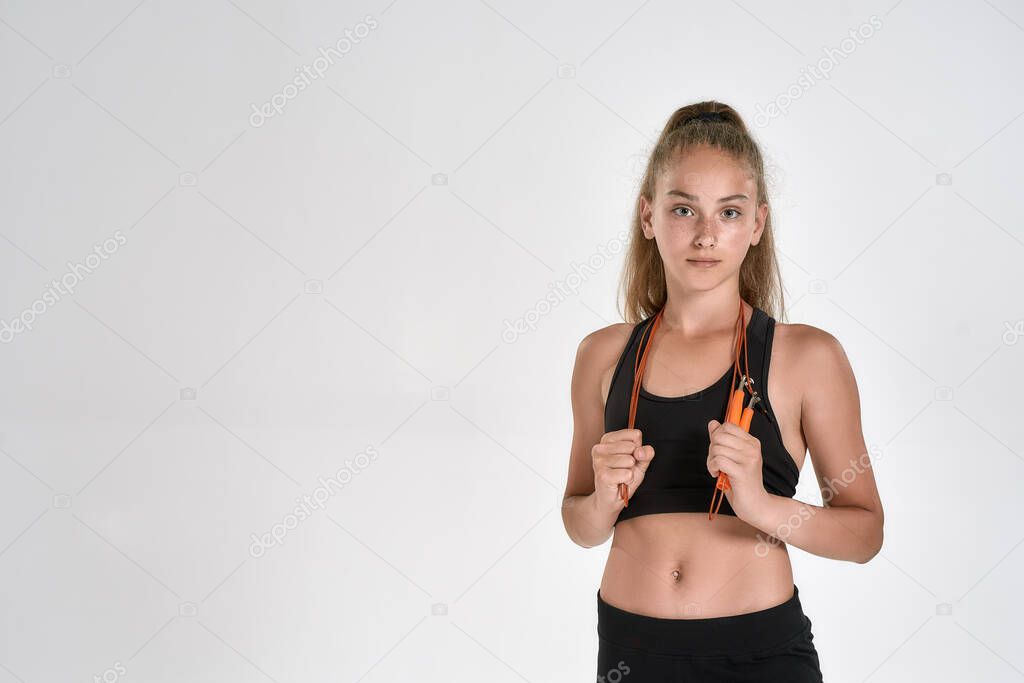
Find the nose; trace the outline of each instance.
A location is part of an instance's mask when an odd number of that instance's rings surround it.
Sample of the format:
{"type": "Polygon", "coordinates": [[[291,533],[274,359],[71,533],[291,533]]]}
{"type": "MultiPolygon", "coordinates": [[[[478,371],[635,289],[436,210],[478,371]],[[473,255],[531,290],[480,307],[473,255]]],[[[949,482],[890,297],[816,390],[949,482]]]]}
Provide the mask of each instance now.
{"type": "Polygon", "coordinates": [[[710,221],[705,220],[698,224],[698,228],[695,242],[698,247],[707,247],[714,246],[716,240],[711,228],[710,221]]]}

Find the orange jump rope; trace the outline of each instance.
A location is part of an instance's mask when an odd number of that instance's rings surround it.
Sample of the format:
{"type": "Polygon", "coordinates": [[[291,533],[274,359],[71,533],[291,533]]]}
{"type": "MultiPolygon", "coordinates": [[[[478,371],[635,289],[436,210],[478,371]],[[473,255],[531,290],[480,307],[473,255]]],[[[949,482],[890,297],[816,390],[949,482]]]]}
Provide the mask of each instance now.
{"type": "MultiPolygon", "coordinates": [[[[746,327],[743,323],[743,305],[740,299],[736,336],[737,341],[734,359],[732,380],[730,384],[730,396],[726,410],[725,421],[739,426],[748,433],[753,415],[753,406],[761,399],[752,386],[753,381],[750,377],[747,350],[746,327]],[[744,388],[750,389],[751,398],[746,407],[743,408],[744,388]],[[742,349],[744,372],[740,372],[739,361],[742,349]],[[736,387],[736,373],[740,373],[740,387],[736,387]]],[[[634,429],[638,398],[650,343],[664,312],[664,307],[657,314],[638,346],[628,420],[628,429],[634,429]]],[[[709,520],[713,518],[725,497],[725,491],[730,489],[728,475],[720,471],[713,494],[709,514],[709,520]]],[[[619,483],[618,492],[627,508],[629,501],[627,483],[619,483]]]]}

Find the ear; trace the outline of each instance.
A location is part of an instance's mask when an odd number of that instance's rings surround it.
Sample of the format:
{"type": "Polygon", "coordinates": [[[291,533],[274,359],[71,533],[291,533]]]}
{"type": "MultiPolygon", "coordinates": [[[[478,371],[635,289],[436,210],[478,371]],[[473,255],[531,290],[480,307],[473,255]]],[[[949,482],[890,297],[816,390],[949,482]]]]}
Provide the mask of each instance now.
{"type": "Polygon", "coordinates": [[[639,216],[642,230],[645,238],[649,240],[654,238],[653,228],[651,224],[652,214],[653,214],[651,205],[643,195],[639,196],[639,216]]]}
{"type": "Polygon", "coordinates": [[[760,242],[766,223],[768,214],[768,207],[767,203],[761,203],[758,207],[755,217],[755,227],[752,235],[751,246],[756,245],[760,242]]]}

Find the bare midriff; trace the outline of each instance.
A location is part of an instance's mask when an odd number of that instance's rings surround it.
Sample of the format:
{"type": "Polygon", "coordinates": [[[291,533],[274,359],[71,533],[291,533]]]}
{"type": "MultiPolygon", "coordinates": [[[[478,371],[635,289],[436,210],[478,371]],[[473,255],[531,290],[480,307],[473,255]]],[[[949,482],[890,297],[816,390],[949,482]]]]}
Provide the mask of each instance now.
{"type": "Polygon", "coordinates": [[[707,512],[695,513],[647,514],[616,523],[611,547],[600,587],[601,598],[607,603],[624,610],[653,617],[683,619],[720,617],[747,613],[765,609],[784,603],[792,597],[794,589],[792,569],[786,545],[734,516],[718,515],[710,521],[707,512]]]}

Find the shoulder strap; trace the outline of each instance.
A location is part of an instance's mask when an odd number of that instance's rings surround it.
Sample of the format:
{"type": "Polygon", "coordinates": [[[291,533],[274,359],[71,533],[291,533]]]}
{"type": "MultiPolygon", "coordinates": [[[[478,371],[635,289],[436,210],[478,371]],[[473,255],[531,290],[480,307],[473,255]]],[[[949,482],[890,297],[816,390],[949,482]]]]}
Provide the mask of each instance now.
{"type": "MultiPolygon", "coordinates": [[[[761,329],[763,337],[763,353],[760,365],[760,370],[758,379],[759,385],[759,391],[763,397],[767,397],[767,384],[775,327],[775,319],[762,311],[761,312],[764,323],[761,329]]],[[[770,420],[772,420],[770,410],[764,410],[763,413],[770,420]]]]}
{"type": "MultiPolygon", "coordinates": [[[[635,367],[636,351],[640,336],[646,325],[650,322],[650,317],[635,324],[625,346],[619,358],[611,379],[605,407],[605,418],[607,423],[614,415],[618,422],[617,412],[623,402],[627,407],[632,389],[635,367]]],[[[628,408],[622,410],[623,414],[628,408]]]]}

